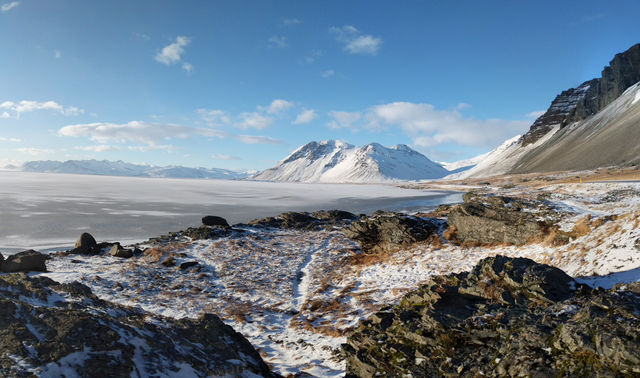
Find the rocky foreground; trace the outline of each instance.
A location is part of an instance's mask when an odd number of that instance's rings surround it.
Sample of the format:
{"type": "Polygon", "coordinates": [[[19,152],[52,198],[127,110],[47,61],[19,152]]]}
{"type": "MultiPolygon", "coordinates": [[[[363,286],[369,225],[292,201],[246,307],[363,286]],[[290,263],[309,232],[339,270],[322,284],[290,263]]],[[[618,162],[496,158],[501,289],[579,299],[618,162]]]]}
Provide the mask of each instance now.
{"type": "Polygon", "coordinates": [[[640,288],[637,283],[606,290],[591,288],[576,281],[554,265],[575,276],[631,269],[640,262],[640,216],[633,204],[640,203],[640,194],[635,186],[606,186],[581,197],[560,193],[567,186],[531,193],[508,191],[465,194],[463,204],[441,206],[431,213],[410,215],[380,211],[369,216],[334,210],[309,213],[292,212],[231,226],[221,217],[206,216],[202,225],[163,235],[127,247],[114,242],[97,243],[89,233],[81,235],[73,249],[48,256],[30,250],[0,260],[0,298],[2,302],[0,376],[79,376],[108,372],[113,376],[268,376],[272,375],[359,376],[466,376],[640,375],[640,288]]]}
{"type": "Polygon", "coordinates": [[[482,260],[471,272],[433,277],[429,282],[402,298],[398,305],[381,310],[362,323],[349,337],[344,349],[347,361],[347,377],[390,376],[394,377],[453,376],[614,376],[640,375],[640,283],[625,285],[606,291],[579,284],[561,270],[527,259],[498,256],[482,260]]]}

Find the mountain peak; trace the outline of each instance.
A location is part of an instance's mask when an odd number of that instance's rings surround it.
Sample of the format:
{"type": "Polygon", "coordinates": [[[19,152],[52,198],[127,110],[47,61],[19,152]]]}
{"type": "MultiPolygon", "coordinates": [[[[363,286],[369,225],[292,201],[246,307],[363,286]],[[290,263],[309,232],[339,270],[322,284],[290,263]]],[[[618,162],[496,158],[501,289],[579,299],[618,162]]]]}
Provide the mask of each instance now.
{"type": "Polygon", "coordinates": [[[383,182],[407,180],[433,179],[442,177],[449,172],[418,152],[405,145],[398,145],[388,148],[378,143],[373,142],[361,147],[356,147],[344,141],[327,141],[307,143],[299,148],[273,168],[268,169],[253,177],[257,180],[290,181],[307,182],[383,182]]]}

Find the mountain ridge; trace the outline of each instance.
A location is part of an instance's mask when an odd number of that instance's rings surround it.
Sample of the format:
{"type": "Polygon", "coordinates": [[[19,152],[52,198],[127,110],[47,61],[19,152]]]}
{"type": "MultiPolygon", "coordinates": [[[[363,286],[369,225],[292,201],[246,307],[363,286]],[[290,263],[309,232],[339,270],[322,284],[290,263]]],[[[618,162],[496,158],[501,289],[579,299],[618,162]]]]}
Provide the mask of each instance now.
{"type": "Polygon", "coordinates": [[[336,140],[326,140],[319,142],[313,141],[299,147],[274,167],[268,169],[252,177],[252,179],[263,181],[318,182],[330,182],[337,183],[348,182],[355,183],[378,182],[388,182],[440,178],[449,173],[446,169],[404,144],[400,144],[387,148],[378,143],[370,143],[361,147],[357,147],[344,141],[336,140]]]}
{"type": "Polygon", "coordinates": [[[121,160],[115,161],[90,159],[92,160],[69,160],[65,161],[43,160],[26,162],[14,169],[30,172],[99,175],[131,177],[176,178],[219,179],[243,179],[249,176],[249,173],[217,168],[202,168],[204,167],[193,168],[181,166],[159,166],[128,163],[121,160]]]}

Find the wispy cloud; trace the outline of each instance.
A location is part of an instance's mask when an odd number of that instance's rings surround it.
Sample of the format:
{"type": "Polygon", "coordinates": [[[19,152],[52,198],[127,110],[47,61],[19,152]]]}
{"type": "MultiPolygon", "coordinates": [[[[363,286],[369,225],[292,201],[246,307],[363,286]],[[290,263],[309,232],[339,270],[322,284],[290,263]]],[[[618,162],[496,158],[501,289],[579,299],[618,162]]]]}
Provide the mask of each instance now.
{"type": "Polygon", "coordinates": [[[310,64],[314,62],[320,57],[324,54],[323,53],[322,50],[314,49],[310,51],[303,57],[302,62],[305,63],[310,64]]]}
{"type": "Polygon", "coordinates": [[[61,51],[57,50],[55,50],[53,51],[54,55],[53,55],[55,59],[59,59],[63,56],[62,55],[61,51]]]}
{"type": "Polygon", "coordinates": [[[8,3],[3,4],[0,6],[0,10],[3,12],[7,12],[16,7],[21,3],[18,1],[13,1],[8,3]]]}
{"type": "Polygon", "coordinates": [[[208,126],[215,127],[226,125],[231,123],[230,116],[222,110],[214,109],[205,109],[201,108],[196,110],[196,111],[208,125],[208,126]]]}
{"type": "Polygon", "coordinates": [[[14,142],[18,143],[21,142],[21,139],[15,138],[0,137],[0,141],[10,142],[14,142]]]}
{"type": "Polygon", "coordinates": [[[268,127],[273,123],[273,119],[258,112],[244,112],[239,115],[240,121],[235,125],[242,129],[247,129],[251,128],[255,129],[260,130],[264,129],[268,127]]]}
{"type": "Polygon", "coordinates": [[[143,41],[149,41],[151,38],[148,34],[136,32],[134,32],[133,35],[136,38],[143,41]]]}
{"type": "Polygon", "coordinates": [[[271,36],[268,40],[268,46],[271,48],[284,48],[288,46],[287,42],[287,38],[284,36],[271,36]]]}
{"type": "Polygon", "coordinates": [[[366,34],[364,34],[354,27],[350,25],[339,27],[333,27],[329,28],[330,33],[334,34],[337,41],[344,44],[344,50],[351,54],[370,55],[376,55],[383,42],[381,38],[366,34]]]}
{"type": "Polygon", "coordinates": [[[527,114],[525,116],[529,118],[537,118],[541,116],[545,113],[546,113],[546,110],[537,110],[539,111],[534,111],[527,114]]]}
{"type": "Polygon", "coordinates": [[[42,149],[38,148],[24,147],[25,148],[20,148],[14,149],[17,151],[21,153],[33,156],[37,156],[47,154],[55,152],[54,151],[50,149],[42,149]]]}
{"type": "Polygon", "coordinates": [[[328,126],[333,129],[350,128],[357,122],[362,118],[362,114],[359,112],[333,111],[328,112],[328,116],[334,119],[328,123],[328,126]]]}
{"type": "Polygon", "coordinates": [[[333,128],[338,127],[361,128],[372,130],[380,130],[392,128],[398,128],[412,139],[413,144],[417,146],[430,147],[451,143],[463,146],[486,147],[494,147],[505,140],[525,131],[529,125],[529,121],[493,119],[481,120],[465,117],[457,110],[438,110],[433,105],[424,103],[395,102],[393,103],[374,106],[366,110],[360,118],[360,113],[334,112],[328,113],[335,119],[328,125],[333,128]]]}
{"type": "Polygon", "coordinates": [[[171,151],[173,147],[165,143],[173,139],[186,139],[192,137],[231,138],[247,144],[281,144],[282,142],[276,139],[264,136],[238,135],[215,129],[190,127],[173,124],[163,124],[140,121],[132,121],[124,124],[106,123],[102,122],[85,124],[68,125],[58,129],[57,135],[68,137],[85,137],[92,141],[104,144],[111,143],[130,143],[141,144],[145,146],[129,146],[131,150],[146,152],[147,151],[162,149],[171,151]]]}
{"type": "Polygon", "coordinates": [[[267,107],[265,107],[259,106],[258,109],[264,111],[269,114],[278,114],[283,112],[289,109],[294,106],[294,103],[286,100],[280,99],[276,99],[272,101],[272,103],[267,107]]]}
{"type": "Polygon", "coordinates": [[[217,160],[234,161],[243,160],[239,157],[230,155],[220,154],[214,154],[210,156],[212,157],[210,158],[217,160]]]}
{"type": "Polygon", "coordinates": [[[165,150],[168,152],[173,152],[177,151],[177,147],[170,145],[134,145],[126,147],[131,151],[145,152],[161,150],[165,150]]]}
{"type": "MultiPolygon", "coordinates": [[[[191,39],[187,37],[183,36],[178,36],[174,42],[162,48],[162,50],[156,54],[155,59],[157,61],[168,66],[171,65],[176,64],[182,61],[182,57],[185,53],[185,47],[191,43],[191,39]]],[[[187,62],[183,62],[182,65],[183,70],[190,73],[193,69],[193,65],[187,62]]]]}
{"type": "Polygon", "coordinates": [[[335,71],[331,69],[329,70],[325,70],[327,71],[322,72],[321,76],[324,78],[329,78],[335,75],[335,71]]]}
{"type": "Polygon", "coordinates": [[[314,120],[317,116],[317,115],[316,111],[312,109],[307,109],[309,110],[304,110],[299,114],[298,114],[296,118],[293,122],[293,124],[299,125],[303,124],[307,124],[314,120]]]}
{"type": "Polygon", "coordinates": [[[288,19],[284,19],[283,22],[284,25],[289,25],[287,26],[300,24],[303,22],[299,19],[295,18],[290,18],[288,19]]]}
{"type": "Polygon", "coordinates": [[[106,145],[94,145],[90,146],[78,146],[73,149],[77,150],[89,152],[101,152],[118,151],[121,149],[120,148],[116,146],[106,145]]]}
{"type": "Polygon", "coordinates": [[[26,100],[23,100],[18,102],[8,101],[0,103],[0,109],[4,110],[1,116],[3,118],[10,118],[11,116],[10,112],[14,113],[16,118],[20,118],[20,114],[25,113],[43,110],[54,111],[66,116],[74,116],[85,112],[84,110],[71,106],[65,107],[54,101],[46,101],[42,102],[26,100]]]}

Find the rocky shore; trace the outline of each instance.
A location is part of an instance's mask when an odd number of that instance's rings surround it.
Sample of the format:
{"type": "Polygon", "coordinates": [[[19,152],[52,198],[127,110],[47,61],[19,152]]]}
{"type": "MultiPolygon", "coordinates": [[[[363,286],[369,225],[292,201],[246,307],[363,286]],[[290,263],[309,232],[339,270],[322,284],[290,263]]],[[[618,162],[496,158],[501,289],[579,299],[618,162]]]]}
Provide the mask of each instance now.
{"type": "MultiPolygon", "coordinates": [[[[444,205],[430,213],[410,215],[390,212],[357,215],[337,210],[302,213],[291,212],[232,226],[218,216],[204,216],[202,225],[156,237],[135,245],[96,241],[88,232],[80,235],[73,249],[48,255],[29,250],[0,260],[0,299],[3,303],[0,373],[5,376],[29,376],[107,372],[114,376],[272,376],[292,374],[367,376],[462,376],[640,375],[640,288],[637,283],[604,290],[581,284],[559,269],[519,256],[516,249],[536,245],[567,248],[590,232],[616,222],[613,216],[582,220],[567,229],[567,215],[545,196],[514,196],[475,192],[464,194],[462,204],[444,205]],[[471,271],[437,275],[423,269],[421,285],[412,284],[378,297],[367,276],[389,264],[393,267],[401,256],[418,260],[430,254],[443,258],[454,251],[469,258],[462,266],[478,261],[471,271]],[[293,356],[305,362],[293,371],[272,364],[293,356]],[[321,356],[323,369],[316,368],[302,356],[321,356]],[[63,283],[34,272],[46,272],[49,265],[55,268],[48,274],[63,283]],[[307,340],[333,340],[328,344],[311,344],[307,340]]],[[[599,203],[615,202],[637,193],[609,193],[599,203]]],[[[637,222],[624,237],[638,234],[637,222]]]]}

